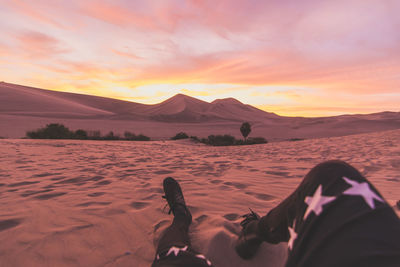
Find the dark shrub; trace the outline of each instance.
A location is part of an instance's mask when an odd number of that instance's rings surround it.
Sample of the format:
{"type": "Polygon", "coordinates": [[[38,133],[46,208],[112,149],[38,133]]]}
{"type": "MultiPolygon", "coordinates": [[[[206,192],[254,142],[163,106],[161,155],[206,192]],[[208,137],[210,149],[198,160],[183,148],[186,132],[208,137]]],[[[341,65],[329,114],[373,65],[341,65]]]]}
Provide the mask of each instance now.
{"type": "Polygon", "coordinates": [[[193,141],[197,142],[201,142],[201,140],[196,136],[190,136],[190,139],[193,141]]]}
{"type": "Polygon", "coordinates": [[[108,140],[118,140],[121,138],[117,135],[114,135],[113,131],[111,131],[101,139],[108,140]]]}
{"type": "Polygon", "coordinates": [[[125,131],[124,134],[125,139],[128,140],[135,140],[136,136],[135,134],[128,131],[125,131]]]}
{"type": "Polygon", "coordinates": [[[245,144],[251,145],[252,144],[264,144],[269,142],[264,138],[262,137],[251,137],[253,138],[248,138],[245,142],[245,144]]]}
{"type": "Polygon", "coordinates": [[[209,136],[208,137],[207,144],[209,144],[215,146],[227,146],[234,145],[235,143],[235,139],[233,136],[229,135],[211,135],[209,136]]]}
{"type": "Polygon", "coordinates": [[[35,131],[29,131],[26,133],[27,137],[34,139],[70,139],[73,137],[74,133],[69,130],[68,128],[61,124],[55,123],[51,123],[53,124],[47,124],[45,128],[41,128],[35,131]]]}
{"type": "Polygon", "coordinates": [[[98,130],[94,131],[89,131],[88,134],[88,139],[93,140],[101,140],[101,132],[98,130]]]}
{"type": "Polygon", "coordinates": [[[289,139],[289,141],[301,141],[305,139],[302,138],[293,138],[289,139]]]}
{"type": "Polygon", "coordinates": [[[77,129],[79,130],[76,130],[74,134],[74,138],[77,139],[84,140],[88,138],[88,135],[86,131],[81,129],[77,129]]]}
{"type": "Polygon", "coordinates": [[[125,140],[132,141],[150,141],[150,138],[142,134],[136,135],[133,133],[126,131],[124,134],[125,140]]]}
{"type": "Polygon", "coordinates": [[[30,131],[26,132],[26,137],[34,139],[68,139],[91,140],[127,140],[144,141],[148,141],[151,139],[143,134],[138,135],[128,132],[124,133],[125,138],[121,138],[120,136],[115,134],[111,130],[106,136],[102,136],[100,131],[87,131],[79,129],[74,132],[70,130],[62,124],[54,123],[53,124],[49,124],[44,128],[37,129],[36,131],[30,131]]]}
{"type": "Polygon", "coordinates": [[[245,122],[241,125],[240,130],[241,132],[245,140],[246,140],[247,136],[250,134],[251,130],[251,125],[247,122],[245,122]]]}
{"type": "Polygon", "coordinates": [[[136,137],[136,141],[150,141],[150,137],[146,136],[142,134],[140,134],[136,137]]]}
{"type": "Polygon", "coordinates": [[[264,138],[263,137],[259,137],[249,138],[245,140],[239,139],[235,139],[233,136],[229,135],[211,135],[206,138],[198,139],[197,137],[193,137],[193,139],[198,141],[199,142],[210,145],[215,146],[225,146],[240,145],[244,145],[263,144],[268,143],[268,141],[264,138]]]}
{"type": "Polygon", "coordinates": [[[173,137],[170,139],[173,140],[186,139],[190,137],[185,133],[183,132],[180,132],[178,133],[173,137]]]}

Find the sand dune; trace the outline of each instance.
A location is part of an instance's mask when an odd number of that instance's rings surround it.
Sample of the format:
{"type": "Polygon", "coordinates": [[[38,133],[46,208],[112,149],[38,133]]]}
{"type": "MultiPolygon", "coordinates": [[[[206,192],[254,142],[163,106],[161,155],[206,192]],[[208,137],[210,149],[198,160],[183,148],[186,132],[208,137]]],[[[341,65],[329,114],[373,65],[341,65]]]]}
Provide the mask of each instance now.
{"type": "Polygon", "coordinates": [[[159,104],[149,105],[93,96],[52,91],[1,82],[0,87],[0,137],[17,138],[25,136],[26,131],[42,127],[49,123],[62,123],[72,129],[99,130],[104,133],[110,131],[121,134],[126,130],[147,135],[154,139],[167,139],[179,132],[184,131],[191,135],[206,137],[211,134],[230,134],[238,137],[242,136],[239,129],[242,122],[247,121],[251,123],[253,130],[250,136],[261,136],[266,138],[270,141],[280,141],[295,138],[314,138],[346,135],[389,130],[400,129],[400,112],[386,112],[364,115],[348,115],[316,118],[284,117],[263,111],[249,105],[244,104],[232,98],[216,100],[210,103],[191,97],[179,94],[159,104]]]}
{"type": "Polygon", "coordinates": [[[293,142],[279,142],[262,145],[218,148],[195,144],[188,141],[108,142],[61,140],[0,140],[0,195],[2,206],[0,213],[0,262],[6,266],[149,266],[154,256],[154,245],[160,233],[170,222],[172,217],[164,209],[165,202],[162,198],[162,180],[167,176],[172,176],[180,181],[194,219],[190,234],[195,248],[206,254],[216,266],[282,266],[286,253],[286,244],[282,243],[276,246],[265,244],[256,258],[248,262],[240,259],[233,251],[232,243],[239,231],[240,215],[247,212],[249,207],[262,214],[266,213],[289,194],[298,184],[310,168],[324,160],[335,159],[345,160],[360,170],[378,189],[393,207],[400,195],[399,179],[400,161],[400,130],[335,138],[326,138],[293,142]]]}

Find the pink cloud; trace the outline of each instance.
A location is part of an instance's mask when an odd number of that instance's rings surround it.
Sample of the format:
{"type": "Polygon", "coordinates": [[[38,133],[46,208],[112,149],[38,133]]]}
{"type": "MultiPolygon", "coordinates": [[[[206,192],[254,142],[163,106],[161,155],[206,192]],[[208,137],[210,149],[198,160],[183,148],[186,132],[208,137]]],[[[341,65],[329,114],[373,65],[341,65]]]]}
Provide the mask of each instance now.
{"type": "Polygon", "coordinates": [[[144,29],[153,30],[157,28],[153,19],[149,16],[137,13],[136,11],[122,6],[114,3],[104,2],[92,2],[86,1],[81,4],[81,12],[86,15],[109,23],[121,26],[137,26],[144,29]]]}
{"type": "Polygon", "coordinates": [[[59,40],[51,36],[47,35],[43,33],[32,31],[28,31],[19,34],[16,37],[19,42],[20,47],[22,52],[26,53],[30,57],[44,57],[44,58],[67,52],[68,50],[62,46],[59,40]]]}
{"type": "Polygon", "coordinates": [[[8,3],[11,8],[15,11],[31,18],[37,21],[60,28],[64,28],[63,24],[58,19],[52,18],[51,14],[53,14],[54,8],[52,5],[55,1],[35,1],[35,2],[16,0],[14,0],[8,3]]]}

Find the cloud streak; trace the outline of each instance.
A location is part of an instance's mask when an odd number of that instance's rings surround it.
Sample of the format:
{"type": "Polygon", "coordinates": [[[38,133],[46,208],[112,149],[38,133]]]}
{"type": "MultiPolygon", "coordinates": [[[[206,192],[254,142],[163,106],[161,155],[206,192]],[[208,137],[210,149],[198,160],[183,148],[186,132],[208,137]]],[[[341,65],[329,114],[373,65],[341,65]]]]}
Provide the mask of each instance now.
{"type": "Polygon", "coordinates": [[[7,18],[0,28],[4,34],[0,46],[0,68],[5,70],[0,79],[41,87],[51,84],[53,90],[65,90],[117,97],[125,99],[146,99],[145,91],[137,89],[150,85],[153,91],[144,102],[154,102],[155,97],[166,97],[175,93],[174,86],[184,92],[206,98],[230,96],[217,85],[231,85],[231,94],[245,102],[292,115],[320,115],[345,112],[395,110],[400,100],[400,62],[399,35],[400,17],[394,12],[400,8],[399,2],[394,0],[340,0],[332,2],[311,0],[297,1],[244,1],[226,0],[216,1],[181,0],[159,1],[60,1],[40,0],[34,2],[4,1],[0,16],[7,18]],[[253,96],[252,93],[265,96],[264,102],[253,96]],[[279,93],[282,87],[293,89],[291,94],[287,91],[279,93]],[[186,85],[185,92],[180,85],[186,85]],[[332,104],[332,100],[342,104],[332,104]]]}

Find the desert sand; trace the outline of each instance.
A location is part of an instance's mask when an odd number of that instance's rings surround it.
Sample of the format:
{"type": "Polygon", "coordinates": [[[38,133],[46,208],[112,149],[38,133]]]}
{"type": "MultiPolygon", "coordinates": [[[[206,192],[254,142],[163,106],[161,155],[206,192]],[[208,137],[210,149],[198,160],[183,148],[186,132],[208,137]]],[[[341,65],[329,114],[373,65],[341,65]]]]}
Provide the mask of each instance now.
{"type": "Polygon", "coordinates": [[[166,202],[162,198],[162,180],[169,175],[180,181],[187,202],[193,214],[193,222],[190,232],[194,247],[208,257],[215,266],[283,266],[287,248],[285,242],[278,245],[263,244],[261,250],[253,260],[247,261],[241,260],[234,252],[232,244],[240,230],[240,216],[248,211],[249,207],[264,215],[293,191],[310,168],[324,160],[337,159],[346,161],[361,171],[378,189],[392,207],[400,197],[400,130],[340,137],[315,139],[295,142],[278,142],[261,145],[233,147],[211,147],[186,141],[121,142],[58,140],[36,140],[8,139],[0,140],[0,197],[1,201],[0,220],[0,266],[150,266],[155,252],[155,243],[161,231],[171,222],[172,216],[167,214],[166,202]]]}
{"type": "Polygon", "coordinates": [[[103,135],[111,131],[122,136],[125,130],[138,134],[144,134],[155,140],[163,140],[168,139],[177,133],[183,131],[190,135],[205,137],[212,134],[228,134],[238,137],[242,137],[239,129],[241,124],[246,121],[250,122],[252,126],[252,137],[263,137],[270,141],[281,141],[293,138],[313,138],[328,137],[400,129],[400,112],[385,112],[362,115],[346,115],[315,118],[287,117],[264,111],[230,98],[216,100],[210,103],[188,96],[180,94],[174,96],[158,104],[148,105],[108,98],[47,90],[7,83],[0,81],[0,137],[9,138],[19,138],[24,137],[26,132],[45,126],[50,123],[61,123],[73,130],[82,129],[89,131],[100,130],[103,135]]]}

